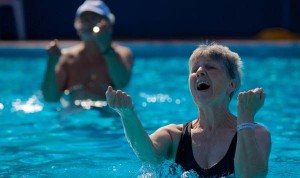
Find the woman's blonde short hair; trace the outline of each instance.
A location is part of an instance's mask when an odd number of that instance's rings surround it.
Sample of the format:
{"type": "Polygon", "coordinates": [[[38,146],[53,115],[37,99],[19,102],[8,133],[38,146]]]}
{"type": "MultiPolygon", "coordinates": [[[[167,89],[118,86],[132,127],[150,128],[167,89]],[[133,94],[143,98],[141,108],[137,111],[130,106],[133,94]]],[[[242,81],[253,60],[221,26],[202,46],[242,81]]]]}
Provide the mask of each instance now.
{"type": "Polygon", "coordinates": [[[242,71],[242,62],[240,57],[237,53],[233,52],[227,47],[222,45],[216,44],[212,43],[214,44],[207,44],[201,45],[196,49],[195,49],[190,57],[190,61],[196,59],[201,58],[205,58],[223,62],[224,65],[226,69],[226,71],[228,75],[231,79],[235,79],[237,82],[236,90],[231,93],[230,95],[230,99],[232,98],[235,92],[239,89],[241,85],[242,71]]]}

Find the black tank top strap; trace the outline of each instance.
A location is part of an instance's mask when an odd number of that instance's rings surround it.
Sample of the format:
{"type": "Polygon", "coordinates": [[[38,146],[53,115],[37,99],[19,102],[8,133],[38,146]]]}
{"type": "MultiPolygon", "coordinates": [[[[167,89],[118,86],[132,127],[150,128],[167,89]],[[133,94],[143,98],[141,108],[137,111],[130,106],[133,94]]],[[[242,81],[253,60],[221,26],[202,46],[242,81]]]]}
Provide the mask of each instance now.
{"type": "Polygon", "coordinates": [[[183,125],[180,141],[177,150],[175,162],[179,164],[182,164],[187,158],[185,153],[190,150],[188,145],[191,143],[190,131],[191,129],[191,122],[189,122],[183,125]]]}
{"type": "Polygon", "coordinates": [[[237,131],[232,139],[231,143],[227,152],[226,156],[232,157],[233,156],[234,157],[236,149],[237,139],[237,131]]]}

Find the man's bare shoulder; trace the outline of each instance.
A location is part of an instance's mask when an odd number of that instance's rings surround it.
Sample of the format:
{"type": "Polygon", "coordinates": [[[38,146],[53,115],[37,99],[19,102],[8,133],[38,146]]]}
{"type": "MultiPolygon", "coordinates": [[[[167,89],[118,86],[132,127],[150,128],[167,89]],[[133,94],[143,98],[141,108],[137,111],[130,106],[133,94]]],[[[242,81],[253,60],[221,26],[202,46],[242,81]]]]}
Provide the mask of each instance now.
{"type": "Polygon", "coordinates": [[[114,43],[113,42],[112,47],[115,51],[121,51],[130,52],[131,54],[131,49],[125,46],[118,44],[114,43]]]}
{"type": "Polygon", "coordinates": [[[124,46],[117,44],[113,44],[112,47],[115,51],[115,52],[121,56],[132,57],[132,53],[131,49],[125,46],[124,46]]]}
{"type": "Polygon", "coordinates": [[[62,49],[62,54],[60,60],[65,61],[73,60],[78,58],[83,49],[81,44],[78,44],[73,46],[67,47],[62,49]]]}

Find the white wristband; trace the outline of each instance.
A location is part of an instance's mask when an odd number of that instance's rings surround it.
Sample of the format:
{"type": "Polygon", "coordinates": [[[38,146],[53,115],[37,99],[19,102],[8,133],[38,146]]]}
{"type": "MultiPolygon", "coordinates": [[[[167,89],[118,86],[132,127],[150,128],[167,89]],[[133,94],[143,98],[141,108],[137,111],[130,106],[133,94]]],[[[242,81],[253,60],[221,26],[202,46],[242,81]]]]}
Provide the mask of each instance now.
{"type": "Polygon", "coordinates": [[[250,123],[246,122],[247,123],[242,123],[237,125],[237,131],[239,131],[246,128],[251,128],[252,130],[255,126],[255,124],[254,123],[250,123]]]}

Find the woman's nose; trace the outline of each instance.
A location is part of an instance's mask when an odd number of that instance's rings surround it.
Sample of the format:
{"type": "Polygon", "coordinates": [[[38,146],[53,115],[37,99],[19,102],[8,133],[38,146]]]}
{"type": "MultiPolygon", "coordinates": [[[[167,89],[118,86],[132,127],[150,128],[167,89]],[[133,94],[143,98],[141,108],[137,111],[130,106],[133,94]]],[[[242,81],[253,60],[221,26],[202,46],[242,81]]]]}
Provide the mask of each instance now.
{"type": "Polygon", "coordinates": [[[197,77],[204,76],[206,76],[206,74],[205,70],[201,67],[199,67],[199,69],[197,71],[197,77]]]}

